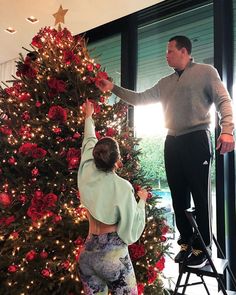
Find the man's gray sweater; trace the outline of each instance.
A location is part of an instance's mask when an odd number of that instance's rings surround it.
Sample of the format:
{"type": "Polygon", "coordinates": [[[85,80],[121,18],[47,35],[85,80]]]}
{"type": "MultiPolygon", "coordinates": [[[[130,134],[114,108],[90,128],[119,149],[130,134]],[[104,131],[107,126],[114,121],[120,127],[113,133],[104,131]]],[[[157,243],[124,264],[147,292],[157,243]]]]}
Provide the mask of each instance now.
{"type": "Polygon", "coordinates": [[[165,125],[168,130],[168,134],[176,136],[185,134],[199,130],[205,130],[209,128],[210,120],[210,115],[209,111],[212,104],[214,103],[220,119],[221,133],[233,134],[234,128],[231,99],[219,76],[217,70],[211,65],[195,63],[191,60],[180,77],[177,72],[161,79],[151,88],[139,93],[114,85],[112,92],[126,102],[134,106],[160,102],[162,103],[165,119],[165,125]]]}

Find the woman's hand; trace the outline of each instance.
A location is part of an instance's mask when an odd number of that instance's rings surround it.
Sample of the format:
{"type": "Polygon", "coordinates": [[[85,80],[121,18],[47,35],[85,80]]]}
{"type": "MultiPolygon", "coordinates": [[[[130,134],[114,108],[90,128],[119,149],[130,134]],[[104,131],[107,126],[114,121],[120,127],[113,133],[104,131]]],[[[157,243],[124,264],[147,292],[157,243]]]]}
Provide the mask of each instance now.
{"type": "Polygon", "coordinates": [[[86,98],[85,109],[86,118],[91,117],[94,112],[94,106],[92,102],[87,99],[86,98]]]}
{"type": "Polygon", "coordinates": [[[146,189],[142,189],[138,191],[137,194],[139,197],[141,199],[145,201],[146,201],[146,200],[148,197],[148,191],[146,189]]]}

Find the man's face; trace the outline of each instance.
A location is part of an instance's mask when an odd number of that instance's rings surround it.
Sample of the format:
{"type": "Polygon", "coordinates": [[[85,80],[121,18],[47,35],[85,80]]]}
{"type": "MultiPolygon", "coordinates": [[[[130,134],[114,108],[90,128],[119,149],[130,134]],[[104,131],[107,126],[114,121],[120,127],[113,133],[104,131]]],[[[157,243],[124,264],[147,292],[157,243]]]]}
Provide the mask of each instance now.
{"type": "Polygon", "coordinates": [[[175,69],[181,69],[182,62],[184,54],[184,49],[177,49],[176,46],[176,41],[174,40],[169,42],[168,42],[167,46],[166,57],[167,62],[169,66],[175,69]]]}

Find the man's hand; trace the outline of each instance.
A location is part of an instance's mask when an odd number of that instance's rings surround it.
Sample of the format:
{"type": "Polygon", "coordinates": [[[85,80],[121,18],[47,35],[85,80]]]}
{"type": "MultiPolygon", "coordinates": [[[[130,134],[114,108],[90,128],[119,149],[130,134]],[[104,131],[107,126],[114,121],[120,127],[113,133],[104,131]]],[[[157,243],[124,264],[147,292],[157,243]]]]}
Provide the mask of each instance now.
{"type": "Polygon", "coordinates": [[[216,150],[220,150],[220,154],[224,154],[228,152],[230,152],[234,150],[235,146],[234,136],[229,134],[225,134],[223,133],[218,137],[217,142],[216,150]]]}
{"type": "Polygon", "coordinates": [[[85,110],[86,118],[91,117],[94,112],[94,107],[93,103],[88,100],[89,99],[86,99],[85,110]]]}
{"type": "Polygon", "coordinates": [[[112,90],[114,86],[114,85],[111,81],[104,79],[99,79],[96,83],[96,85],[100,90],[104,92],[108,91],[112,91],[112,90]]]}

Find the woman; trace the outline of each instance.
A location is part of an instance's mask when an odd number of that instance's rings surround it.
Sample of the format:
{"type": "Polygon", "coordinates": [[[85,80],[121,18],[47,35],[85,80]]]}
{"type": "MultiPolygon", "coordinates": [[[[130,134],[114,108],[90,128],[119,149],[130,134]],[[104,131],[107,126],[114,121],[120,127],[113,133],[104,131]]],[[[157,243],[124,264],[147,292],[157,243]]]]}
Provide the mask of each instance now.
{"type": "Polygon", "coordinates": [[[108,289],[113,294],[129,294],[138,295],[133,266],[129,256],[128,245],[133,243],[139,239],[145,227],[145,202],[148,194],[146,190],[141,190],[137,193],[140,199],[138,203],[136,202],[131,184],[127,181],[117,175],[115,171],[119,167],[120,161],[120,155],[118,143],[113,139],[109,137],[104,137],[98,141],[95,134],[95,129],[92,117],[93,111],[93,104],[87,100],[86,105],[85,127],[81,161],[78,173],[78,182],[82,204],[87,210],[89,222],[89,234],[86,240],[84,249],[81,253],[78,264],[79,274],[84,287],[85,294],[108,294],[108,289]]]}

